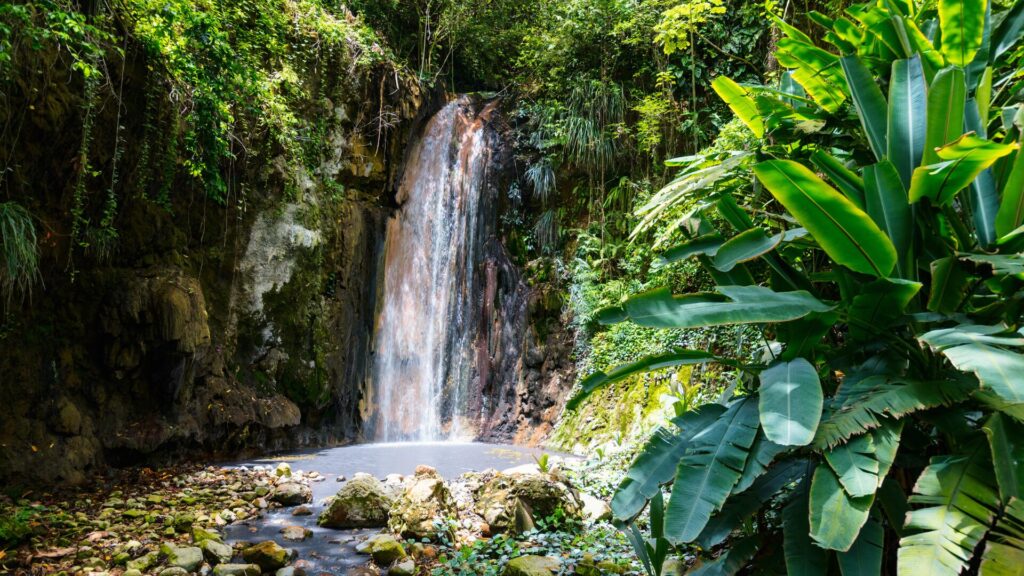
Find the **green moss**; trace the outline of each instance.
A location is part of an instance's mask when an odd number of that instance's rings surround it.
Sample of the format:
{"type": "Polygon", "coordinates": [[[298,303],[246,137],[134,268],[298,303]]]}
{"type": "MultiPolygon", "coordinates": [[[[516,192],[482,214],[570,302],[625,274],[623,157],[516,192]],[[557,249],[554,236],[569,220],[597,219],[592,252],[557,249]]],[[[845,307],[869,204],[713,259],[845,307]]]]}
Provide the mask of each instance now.
{"type": "MultiPolygon", "coordinates": [[[[641,376],[616,383],[595,393],[575,411],[564,413],[552,435],[549,444],[552,448],[569,451],[577,451],[583,448],[592,448],[612,442],[623,445],[631,445],[641,441],[654,428],[673,415],[663,402],[663,396],[671,394],[669,372],[660,372],[655,379],[650,376],[641,376]]],[[[682,382],[688,381],[693,367],[682,367],[675,374],[677,379],[682,382]]]]}

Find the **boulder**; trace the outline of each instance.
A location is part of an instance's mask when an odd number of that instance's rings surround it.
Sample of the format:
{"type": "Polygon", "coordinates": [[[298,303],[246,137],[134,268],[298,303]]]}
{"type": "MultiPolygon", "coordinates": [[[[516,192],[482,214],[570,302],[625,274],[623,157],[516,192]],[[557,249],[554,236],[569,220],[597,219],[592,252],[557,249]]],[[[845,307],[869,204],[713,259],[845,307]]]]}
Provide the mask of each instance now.
{"type": "Polygon", "coordinates": [[[276,571],[275,576],[306,576],[307,573],[306,570],[300,567],[293,567],[289,566],[280,569],[276,571]]]}
{"type": "Polygon", "coordinates": [[[203,562],[203,551],[198,547],[178,547],[174,545],[166,544],[161,546],[161,551],[167,558],[168,565],[181,568],[188,572],[196,571],[203,562]]]}
{"type": "Polygon", "coordinates": [[[361,553],[368,554],[373,558],[374,562],[381,566],[388,566],[407,557],[405,550],[401,542],[394,536],[390,534],[378,534],[368,539],[356,547],[357,552],[361,553]]]}
{"type": "Polygon", "coordinates": [[[388,571],[388,576],[415,576],[416,572],[416,563],[411,559],[407,558],[394,564],[388,571]]]}
{"type": "Polygon", "coordinates": [[[663,576],[683,576],[687,570],[687,564],[683,559],[676,557],[670,557],[665,560],[662,567],[662,572],[663,576]]]}
{"type": "Polygon", "coordinates": [[[213,572],[213,576],[260,576],[261,572],[260,566],[253,564],[221,564],[214,567],[213,572]]]}
{"type": "Polygon", "coordinates": [[[163,569],[159,572],[159,576],[188,576],[189,571],[177,566],[171,566],[163,569]]]}
{"type": "MultiPolygon", "coordinates": [[[[575,569],[576,576],[607,576],[615,574],[626,574],[627,568],[609,560],[595,561],[593,554],[589,553],[585,553],[575,569]]],[[[668,567],[668,560],[662,567],[662,576],[681,576],[682,572],[667,572],[665,567],[668,567]]]]}
{"type": "Polygon", "coordinates": [[[272,572],[285,566],[292,557],[292,552],[282,547],[275,542],[267,540],[246,548],[242,552],[243,559],[248,563],[258,565],[264,572],[272,572]]]}
{"type": "Polygon", "coordinates": [[[222,542],[222,536],[216,530],[206,529],[196,525],[192,525],[192,538],[194,543],[198,545],[207,540],[213,540],[218,542],[222,542]]]}
{"type": "Polygon", "coordinates": [[[576,492],[564,482],[544,474],[518,474],[508,475],[499,473],[478,488],[476,494],[475,510],[486,522],[491,533],[511,531],[517,533],[533,529],[536,521],[553,515],[560,508],[567,517],[581,518],[582,512],[582,504],[576,492]]]}
{"type": "Polygon", "coordinates": [[[392,505],[388,526],[392,531],[400,534],[404,537],[418,540],[425,539],[437,539],[439,530],[435,525],[435,520],[443,520],[457,516],[456,505],[446,484],[433,468],[421,466],[414,477],[408,482],[405,489],[392,505]]]}
{"type": "Polygon", "coordinates": [[[582,510],[583,516],[587,521],[592,523],[610,519],[612,515],[611,509],[608,503],[601,499],[597,498],[583,492],[580,496],[582,504],[582,510]]]}
{"type": "Polygon", "coordinates": [[[379,480],[369,476],[358,476],[345,484],[318,518],[317,522],[321,526],[331,528],[377,528],[386,526],[392,502],[385,492],[379,480]]]}
{"type": "Polygon", "coordinates": [[[312,532],[310,529],[296,525],[288,526],[281,529],[280,532],[283,539],[291,541],[303,541],[312,536],[312,532]]]}
{"type": "Polygon", "coordinates": [[[288,478],[292,476],[292,471],[290,466],[288,463],[282,462],[277,465],[274,472],[276,477],[281,477],[288,478]]]}
{"type": "Polygon", "coordinates": [[[278,485],[271,497],[272,500],[286,506],[292,506],[307,503],[312,500],[312,491],[308,486],[295,482],[285,482],[278,485]]]}
{"type": "Polygon", "coordinates": [[[560,568],[560,563],[556,558],[545,556],[528,555],[515,558],[509,561],[503,572],[503,576],[552,576],[558,572],[560,568]]]}
{"type": "Polygon", "coordinates": [[[304,505],[300,505],[292,510],[291,515],[294,516],[307,516],[312,515],[312,511],[309,507],[304,505]]]}
{"type": "Polygon", "coordinates": [[[153,551],[133,560],[128,561],[126,564],[126,568],[130,570],[133,569],[137,570],[141,572],[145,572],[157,562],[159,555],[157,552],[153,551]]]}
{"type": "Polygon", "coordinates": [[[232,547],[217,540],[208,539],[201,542],[199,546],[202,550],[205,558],[212,565],[230,562],[235,552],[232,547]]]}

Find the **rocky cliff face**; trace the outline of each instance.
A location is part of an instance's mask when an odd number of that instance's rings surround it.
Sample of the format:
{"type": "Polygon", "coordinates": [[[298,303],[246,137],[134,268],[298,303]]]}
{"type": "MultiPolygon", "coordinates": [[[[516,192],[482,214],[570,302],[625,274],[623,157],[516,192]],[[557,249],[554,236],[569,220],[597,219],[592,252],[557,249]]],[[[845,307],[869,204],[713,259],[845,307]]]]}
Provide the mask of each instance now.
{"type": "Polygon", "coordinates": [[[238,135],[235,159],[223,168],[229,185],[225,202],[217,204],[189,179],[181,157],[164,158],[166,182],[143,184],[157,158],[141,149],[152,142],[152,125],[173,126],[179,121],[174,101],[147,98],[148,73],[139,54],[129,47],[124,63],[111,63],[112,76],[123,83],[120,113],[113,93],[101,90],[89,146],[95,172],[105,174],[120,160],[116,178],[89,183],[90,198],[109,193],[118,199],[113,242],[73,245],[69,238],[84,110],[81,84],[54,53],[40,52],[15,72],[14,90],[3,99],[4,117],[23,117],[17,138],[3,137],[0,150],[11,166],[2,199],[22,202],[37,218],[41,236],[41,282],[29,301],[8,303],[0,317],[0,481],[78,482],[104,465],[141,462],[188,453],[233,454],[248,448],[264,450],[354,437],[359,425],[357,406],[369,349],[384,221],[394,203],[393,187],[407,141],[431,106],[415,81],[387,65],[359,68],[344,60],[302,68],[307,95],[301,113],[321,143],[300,167],[285,161],[278,145],[257,132],[238,135]],[[154,187],[170,191],[164,198],[146,196],[154,187]],[[48,67],[56,73],[32,74],[48,67]]]}
{"type": "MultiPolygon", "coordinates": [[[[195,457],[215,457],[348,440],[359,437],[379,292],[385,224],[396,207],[395,193],[409,141],[441,103],[440,95],[424,94],[415,80],[387,64],[357,67],[349,61],[297,60],[305,91],[298,111],[311,143],[301,164],[286,160],[280,144],[258,130],[237,134],[233,159],[221,168],[228,186],[222,202],[214,201],[188,172],[187,159],[156,132],[181,133],[180,111],[170,97],[153,98],[145,61],[129,43],[124,62],[108,63],[120,91],[100,90],[87,144],[93,176],[86,178],[84,216],[80,211],[80,152],[85,119],[84,88],[55,53],[43,51],[22,62],[11,91],[0,100],[4,118],[22,118],[17,136],[0,138],[0,153],[11,165],[0,200],[15,200],[32,211],[41,235],[41,281],[29,301],[7,303],[0,318],[0,482],[79,482],[106,466],[195,457]],[[73,223],[81,216],[93,231],[76,237],[73,223]],[[112,219],[106,222],[111,197],[116,201],[112,219]],[[101,220],[109,229],[90,236],[101,220]]],[[[489,231],[480,303],[478,397],[482,439],[536,443],[551,430],[571,381],[567,339],[559,329],[538,328],[552,318],[506,253],[496,224],[503,211],[517,209],[505,201],[505,190],[516,172],[498,120],[492,137],[494,177],[482,218],[489,231]]]]}

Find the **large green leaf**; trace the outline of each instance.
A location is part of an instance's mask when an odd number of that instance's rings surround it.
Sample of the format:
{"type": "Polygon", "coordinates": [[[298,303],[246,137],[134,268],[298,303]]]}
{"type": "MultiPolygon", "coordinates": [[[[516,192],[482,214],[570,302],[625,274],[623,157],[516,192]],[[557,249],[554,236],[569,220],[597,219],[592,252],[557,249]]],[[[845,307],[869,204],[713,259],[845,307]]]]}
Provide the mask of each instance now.
{"type": "MultiPolygon", "coordinates": [[[[974,180],[969,184],[968,197],[970,204],[971,214],[979,244],[984,248],[988,248],[997,241],[997,237],[995,221],[999,208],[999,196],[996,186],[994,177],[990,168],[980,172],[974,180]]],[[[974,99],[967,101],[965,120],[967,128],[979,135],[986,136],[986,122],[982,121],[982,114],[979,110],[980,103],[974,99]]]]}
{"type": "Polygon", "coordinates": [[[1024,571],[1024,501],[1017,498],[1011,498],[1006,505],[1003,516],[999,520],[991,532],[983,554],[980,572],[981,576],[1020,576],[1024,571]]]}
{"type": "Polygon", "coordinates": [[[938,0],[938,8],[942,39],[941,49],[943,54],[951,64],[962,67],[966,66],[971,63],[982,44],[987,0],[938,0]]]}
{"type": "Polygon", "coordinates": [[[718,286],[718,294],[699,294],[683,296],[673,296],[667,288],[657,289],[631,297],[623,305],[624,317],[639,325],[660,328],[693,328],[716,325],[783,322],[797,319],[813,312],[827,312],[833,308],[823,303],[805,291],[777,292],[758,286],[718,286]]]}
{"type": "Polygon", "coordinates": [[[775,249],[783,240],[783,234],[768,236],[763,229],[755,227],[744,231],[722,244],[713,259],[713,266],[720,271],[727,272],[731,271],[737,264],[749,261],[759,257],[775,249]]]}
{"type": "Polygon", "coordinates": [[[876,375],[853,382],[844,382],[838,390],[846,399],[843,403],[827,411],[820,424],[813,444],[820,448],[834,446],[853,436],[881,426],[886,417],[899,418],[911,413],[936,407],[950,405],[965,399],[974,391],[973,387],[957,380],[921,381],[876,375]]]}
{"type": "Polygon", "coordinates": [[[928,119],[923,163],[930,164],[938,162],[937,149],[958,139],[964,132],[964,119],[967,87],[963,70],[958,67],[947,67],[937,73],[928,90],[927,99],[928,119]]]}
{"type": "Polygon", "coordinates": [[[709,549],[723,542],[733,531],[742,527],[743,522],[751,517],[783,488],[804,477],[807,464],[805,460],[787,460],[775,465],[762,476],[747,490],[731,496],[721,510],[712,517],[696,542],[701,548],[709,549]]]}
{"type": "Polygon", "coordinates": [[[959,264],[960,260],[955,255],[932,261],[931,266],[932,281],[931,291],[927,305],[929,310],[948,315],[952,314],[957,311],[965,296],[970,278],[964,267],[959,264]]]}
{"type": "Polygon", "coordinates": [[[990,266],[997,275],[1003,275],[1012,276],[1024,281],[1024,254],[988,254],[966,253],[958,253],[959,257],[964,260],[968,260],[980,264],[990,266]]]}
{"type": "Polygon", "coordinates": [[[733,576],[743,569],[760,549],[760,540],[758,536],[754,535],[737,540],[720,556],[714,560],[705,563],[699,567],[689,572],[687,576],[733,576]]]}
{"type": "Polygon", "coordinates": [[[800,357],[790,362],[778,361],[760,373],[760,391],[759,407],[761,424],[765,434],[769,440],[783,446],[801,446],[809,444],[814,437],[821,414],[823,403],[823,395],[819,378],[815,369],[808,361],[800,357]]]}
{"type": "Polygon", "coordinates": [[[885,420],[880,427],[856,437],[841,445],[825,451],[826,461],[836,474],[847,493],[856,497],[874,494],[881,485],[892,466],[898,449],[902,430],[902,421],[885,420]]]}
{"type": "Polygon", "coordinates": [[[898,555],[898,573],[902,575],[927,574],[931,576],[957,576],[967,567],[976,547],[992,522],[999,500],[991,481],[992,472],[986,448],[983,443],[976,443],[966,454],[933,457],[916,482],[910,501],[925,507],[912,510],[908,515],[905,529],[907,533],[901,540],[898,555]]]}
{"type": "Polygon", "coordinates": [[[887,157],[895,166],[905,187],[910,187],[912,174],[919,165],[923,156],[927,127],[927,86],[920,58],[916,56],[910,59],[893,61],[889,90],[888,111],[888,140],[887,157]]]}
{"type": "Polygon", "coordinates": [[[1006,329],[1000,326],[962,325],[956,327],[931,331],[919,337],[921,341],[942,352],[958,370],[974,373],[981,385],[978,396],[995,409],[1006,412],[1018,418],[1024,418],[1024,381],[1021,377],[1024,372],[1024,355],[997,346],[1008,346],[1019,347],[1024,345],[1024,338],[1019,338],[1020,334],[1004,335],[1006,329]]]}
{"type": "Polygon", "coordinates": [[[671,496],[666,512],[665,533],[667,539],[677,545],[695,540],[703,530],[714,512],[722,507],[741,475],[758,428],[757,399],[747,397],[734,401],[722,415],[711,425],[691,439],[691,447],[678,466],[671,496]]]}
{"type": "Polygon", "coordinates": [[[829,178],[847,198],[859,208],[864,210],[864,183],[862,178],[847,168],[836,158],[821,150],[816,150],[811,156],[811,160],[817,168],[829,178]]]}
{"type": "Polygon", "coordinates": [[[1024,37],[1024,2],[1018,1],[1014,2],[1012,7],[1005,15],[1001,23],[996,29],[991,39],[993,48],[992,61],[995,61],[1024,37]]]}
{"type": "Polygon", "coordinates": [[[876,157],[880,161],[885,158],[887,151],[887,103],[876,81],[874,76],[859,57],[855,55],[848,55],[840,59],[851,93],[853,101],[868,139],[869,144],[876,157]]]}
{"type": "Polygon", "coordinates": [[[648,500],[660,491],[662,485],[670,481],[674,476],[679,461],[685,453],[693,436],[701,432],[715,421],[725,411],[725,407],[718,404],[707,404],[684,414],[673,420],[674,428],[664,427],[659,428],[652,434],[627,471],[611,500],[611,507],[614,517],[621,520],[630,520],[642,511],[648,500]]]}
{"type": "Polygon", "coordinates": [[[712,81],[712,87],[715,91],[737,116],[745,124],[757,138],[762,138],[764,134],[764,120],[758,111],[754,100],[747,90],[726,76],[719,76],[712,81]]]}
{"type": "Polygon", "coordinates": [[[659,265],[664,265],[684,260],[696,255],[705,255],[713,257],[725,241],[719,233],[711,233],[696,238],[672,247],[667,250],[661,255],[657,261],[659,265]]]}
{"type": "Polygon", "coordinates": [[[844,444],[835,447],[825,452],[825,458],[829,465],[835,473],[847,494],[854,497],[869,496],[875,493],[879,484],[879,464],[874,454],[875,450],[873,438],[869,433],[856,437],[844,444]]]}
{"type": "Polygon", "coordinates": [[[1024,356],[1004,349],[982,344],[968,344],[943,350],[943,353],[957,369],[967,372],[973,372],[981,383],[981,393],[994,408],[1007,412],[1019,418],[1024,416],[1024,356]]]}
{"type": "Polygon", "coordinates": [[[783,38],[778,42],[776,56],[779,63],[785,67],[793,69],[793,77],[821,107],[830,112],[836,112],[845,100],[848,87],[839,63],[839,57],[799,39],[783,38]]]}
{"type": "Polygon", "coordinates": [[[894,463],[899,446],[904,423],[904,420],[888,420],[880,427],[873,430],[869,433],[872,437],[875,450],[874,457],[879,462],[878,481],[878,486],[881,487],[894,463]]]}
{"type": "Polygon", "coordinates": [[[898,255],[896,266],[896,274],[902,278],[909,278],[913,269],[910,257],[913,229],[912,215],[906,190],[894,165],[886,159],[876,164],[864,168],[864,175],[866,212],[889,237],[898,255]]]}
{"type": "Polygon", "coordinates": [[[850,339],[859,342],[877,339],[879,334],[904,320],[906,308],[922,287],[921,283],[895,278],[882,278],[868,284],[863,287],[860,293],[853,297],[847,315],[850,339]]]}
{"type": "Polygon", "coordinates": [[[1024,336],[1020,333],[1011,332],[1006,326],[1002,325],[961,324],[954,327],[932,330],[920,336],[920,340],[939,351],[943,351],[949,348],[966,344],[977,344],[1018,347],[1024,346],[1024,336]]]}
{"type": "Polygon", "coordinates": [[[810,538],[809,511],[809,486],[804,481],[790,501],[783,510],[782,516],[783,522],[783,545],[787,572],[789,576],[819,576],[828,572],[828,560],[827,551],[817,546],[810,538]]]}
{"type": "Polygon", "coordinates": [[[852,546],[849,551],[837,553],[837,558],[842,576],[876,576],[882,573],[883,548],[884,540],[884,528],[879,522],[873,519],[869,519],[862,529],[857,539],[852,546]]]}
{"type": "Polygon", "coordinates": [[[758,163],[753,170],[758,178],[773,195],[811,234],[834,261],[855,271],[878,276],[887,276],[894,268],[897,258],[896,251],[889,239],[868,216],[845,197],[832,188],[801,164],[786,160],[773,160],[758,163]]]}
{"type": "Polygon", "coordinates": [[[968,186],[983,171],[987,169],[999,159],[1013,152],[1015,145],[1002,144],[983,139],[971,134],[967,134],[936,151],[941,162],[917,168],[914,172],[910,190],[910,202],[917,202],[923,198],[929,198],[935,205],[944,205],[950,202],[956,194],[968,186]]]}
{"type": "Polygon", "coordinates": [[[763,431],[758,433],[753,443],[741,477],[733,488],[733,495],[748,489],[758,477],[765,473],[776,457],[790,448],[772,442],[765,437],[763,431]]]}
{"type": "Polygon", "coordinates": [[[811,485],[810,496],[810,537],[822,548],[840,551],[848,551],[859,536],[861,527],[867,522],[874,496],[852,497],[846,493],[830,466],[819,465],[815,471],[811,485]]]}
{"type": "MultiPolygon", "coordinates": [[[[679,350],[647,357],[615,368],[609,372],[598,371],[589,375],[581,381],[579,390],[566,404],[566,410],[575,410],[591,395],[598,390],[609,385],[642,373],[666,368],[715,362],[721,362],[731,365],[737,365],[730,360],[718,357],[706,352],[690,350],[679,350]]],[[[607,317],[614,316],[608,312],[607,317]]]]}
{"type": "Polygon", "coordinates": [[[1024,492],[1024,424],[999,413],[994,413],[986,422],[983,429],[989,441],[995,473],[1001,499],[1006,502],[1013,498],[1020,498],[1024,492]]]}
{"type": "Polygon", "coordinates": [[[999,236],[1004,236],[1011,233],[1024,223],[1024,153],[1018,149],[1003,187],[1003,197],[995,221],[996,231],[999,236]]]}

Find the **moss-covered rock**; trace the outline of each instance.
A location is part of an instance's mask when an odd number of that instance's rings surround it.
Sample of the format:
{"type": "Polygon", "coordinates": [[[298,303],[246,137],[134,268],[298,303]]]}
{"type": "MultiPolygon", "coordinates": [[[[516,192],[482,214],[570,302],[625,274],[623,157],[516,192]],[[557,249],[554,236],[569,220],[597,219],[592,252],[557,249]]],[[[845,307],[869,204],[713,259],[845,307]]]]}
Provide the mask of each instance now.
{"type": "Polygon", "coordinates": [[[405,537],[420,540],[425,538],[434,539],[439,536],[435,521],[454,517],[457,512],[455,504],[449,489],[441,477],[432,469],[423,467],[419,470],[394,503],[391,509],[388,526],[393,531],[405,537]]]}
{"type": "Polygon", "coordinates": [[[576,410],[564,412],[547,444],[553,448],[574,453],[587,453],[601,446],[630,446],[644,441],[651,431],[667,418],[674,416],[671,406],[664,400],[669,396],[671,380],[688,381],[692,368],[685,365],[668,378],[653,379],[643,376],[634,377],[613,384],[595,392],[576,410]]]}
{"type": "Polygon", "coordinates": [[[480,486],[476,493],[475,510],[487,523],[492,534],[507,531],[518,533],[532,529],[536,526],[536,521],[550,516],[560,510],[570,517],[582,517],[582,503],[573,489],[566,483],[547,474],[532,473],[522,474],[499,474],[480,486]]]}
{"type": "Polygon", "coordinates": [[[383,484],[375,478],[367,475],[363,475],[350,480],[345,484],[318,518],[317,523],[321,526],[329,528],[366,528],[383,527],[387,525],[392,501],[386,493],[383,484]]]}
{"type": "Polygon", "coordinates": [[[503,576],[552,576],[558,572],[560,568],[560,563],[556,558],[544,556],[528,555],[511,559],[503,572],[503,576]]]}
{"type": "Polygon", "coordinates": [[[265,541],[244,549],[242,552],[242,557],[246,562],[257,565],[265,572],[272,572],[285,566],[290,559],[292,554],[289,550],[284,548],[272,541],[265,541]]]}
{"type": "Polygon", "coordinates": [[[357,546],[357,552],[365,554],[369,554],[374,561],[378,565],[386,567],[398,561],[406,558],[407,554],[403,545],[394,535],[385,533],[372,536],[361,544],[357,546]]]}

